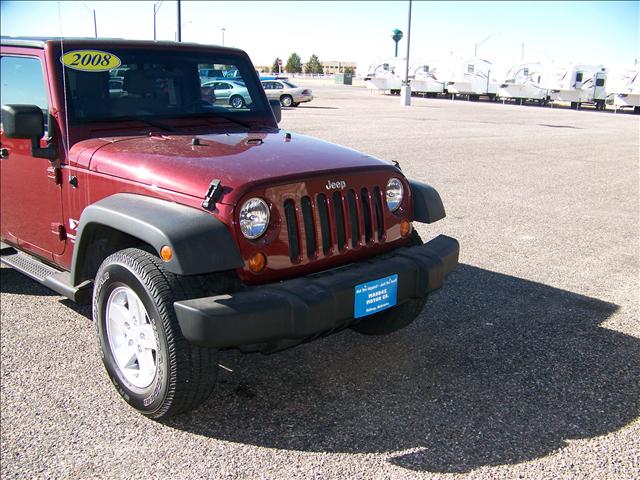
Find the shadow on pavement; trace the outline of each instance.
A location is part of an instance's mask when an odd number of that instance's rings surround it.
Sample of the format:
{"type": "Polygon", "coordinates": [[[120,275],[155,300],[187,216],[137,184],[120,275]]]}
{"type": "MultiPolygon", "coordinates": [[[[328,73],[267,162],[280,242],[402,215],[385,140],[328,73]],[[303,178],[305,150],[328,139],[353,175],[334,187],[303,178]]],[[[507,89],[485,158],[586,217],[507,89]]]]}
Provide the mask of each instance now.
{"type": "MultiPolygon", "coordinates": [[[[533,282],[461,264],[442,290],[432,296],[423,315],[411,326],[387,337],[366,337],[348,331],[274,355],[245,355],[232,351],[222,353],[220,362],[234,371],[220,370],[220,385],[202,408],[166,422],[172,427],[216,439],[281,449],[316,452],[391,453],[390,463],[412,470],[449,473],[466,472],[484,466],[517,463],[546,455],[563,446],[568,439],[589,438],[613,432],[640,417],[640,340],[600,326],[619,308],[612,304],[533,282]]],[[[1,271],[0,292],[9,294],[50,295],[54,293],[9,268],[1,271]]],[[[90,318],[90,308],[62,300],[65,305],[90,318]]]]}
{"type": "Polygon", "coordinates": [[[172,427],[223,440],[280,449],[321,452],[370,453],[398,452],[389,462],[411,470],[452,473],[465,472],[484,466],[515,463],[544,456],[563,446],[568,439],[595,437],[617,430],[640,416],[640,340],[600,326],[618,309],[615,305],[533,282],[461,264],[442,290],[432,296],[423,315],[410,327],[387,337],[364,337],[349,331],[269,357],[225,352],[220,361],[234,372],[221,371],[219,388],[202,408],[167,422],[172,427]]]}
{"type": "Polygon", "coordinates": [[[23,274],[9,267],[7,268],[0,268],[0,293],[24,295],[55,296],[58,294],[43,286],[39,283],[27,277],[23,274]]]}

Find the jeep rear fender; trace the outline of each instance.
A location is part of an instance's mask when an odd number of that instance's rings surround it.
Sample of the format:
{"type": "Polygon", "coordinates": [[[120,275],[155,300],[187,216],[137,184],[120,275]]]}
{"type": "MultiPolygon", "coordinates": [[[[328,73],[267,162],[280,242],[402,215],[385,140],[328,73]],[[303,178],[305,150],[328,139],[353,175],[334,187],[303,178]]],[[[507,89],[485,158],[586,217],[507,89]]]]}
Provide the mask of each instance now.
{"type": "Polygon", "coordinates": [[[446,215],[442,201],[439,194],[432,186],[413,180],[408,180],[411,191],[413,202],[413,220],[417,222],[426,223],[433,223],[445,217],[446,215]]]}
{"type": "MultiPolygon", "coordinates": [[[[127,242],[134,240],[148,244],[159,253],[163,246],[169,246],[173,253],[172,257],[166,264],[167,270],[180,275],[194,275],[235,269],[243,266],[243,260],[230,232],[222,222],[210,214],[194,208],[155,198],[134,194],[122,193],[107,197],[85,208],[80,216],[71,268],[71,281],[73,286],[92,278],[97,268],[95,264],[96,259],[90,258],[93,244],[101,240],[104,232],[113,232],[114,243],[128,247],[127,242]],[[92,268],[87,266],[93,264],[92,268]]],[[[108,255],[112,252],[107,248],[108,255]]]]}

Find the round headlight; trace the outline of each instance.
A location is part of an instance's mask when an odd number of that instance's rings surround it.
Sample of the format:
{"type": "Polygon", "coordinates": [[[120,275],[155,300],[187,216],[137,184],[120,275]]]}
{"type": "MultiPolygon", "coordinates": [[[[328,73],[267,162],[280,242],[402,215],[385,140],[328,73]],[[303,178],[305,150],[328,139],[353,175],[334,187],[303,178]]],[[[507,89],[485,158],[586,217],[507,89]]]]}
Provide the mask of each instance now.
{"type": "Polygon", "coordinates": [[[390,211],[394,211],[398,209],[403,199],[403,187],[402,183],[399,179],[395,178],[391,178],[387,183],[386,192],[386,199],[387,205],[390,211]]]}
{"type": "Polygon", "coordinates": [[[269,208],[264,200],[257,198],[251,198],[244,203],[240,211],[239,219],[241,232],[247,239],[255,239],[264,234],[268,227],[270,218],[269,208]]]}

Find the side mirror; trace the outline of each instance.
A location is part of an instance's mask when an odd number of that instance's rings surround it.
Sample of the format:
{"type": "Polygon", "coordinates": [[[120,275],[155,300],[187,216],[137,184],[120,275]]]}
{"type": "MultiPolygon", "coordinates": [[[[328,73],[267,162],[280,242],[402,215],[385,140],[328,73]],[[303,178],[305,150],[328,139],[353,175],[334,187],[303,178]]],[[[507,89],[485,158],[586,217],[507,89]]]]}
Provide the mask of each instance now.
{"type": "Polygon", "coordinates": [[[270,99],[269,103],[272,109],[277,122],[278,123],[280,123],[282,115],[281,112],[281,105],[279,100],[275,99],[270,99]]]}
{"type": "Polygon", "coordinates": [[[39,140],[44,134],[44,119],[42,110],[38,106],[32,105],[17,105],[3,105],[1,109],[1,117],[4,134],[8,137],[12,138],[27,139],[37,138],[39,140]]]}
{"type": "Polygon", "coordinates": [[[9,104],[1,106],[1,117],[3,132],[8,138],[30,139],[32,144],[32,156],[42,158],[46,158],[53,161],[56,157],[56,148],[52,144],[45,148],[40,148],[40,140],[44,134],[44,118],[42,109],[35,105],[25,105],[9,104]]]}

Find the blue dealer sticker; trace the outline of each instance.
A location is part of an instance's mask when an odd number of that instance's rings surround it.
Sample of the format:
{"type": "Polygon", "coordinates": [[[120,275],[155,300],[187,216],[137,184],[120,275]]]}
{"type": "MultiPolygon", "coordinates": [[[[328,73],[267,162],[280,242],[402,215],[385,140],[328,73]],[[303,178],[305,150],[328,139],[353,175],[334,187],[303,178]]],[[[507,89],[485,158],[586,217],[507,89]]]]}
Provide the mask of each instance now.
{"type": "Polygon", "coordinates": [[[397,292],[398,274],[394,275],[358,285],[355,288],[354,311],[354,318],[358,318],[376,313],[396,305],[397,299],[397,292]]]}

